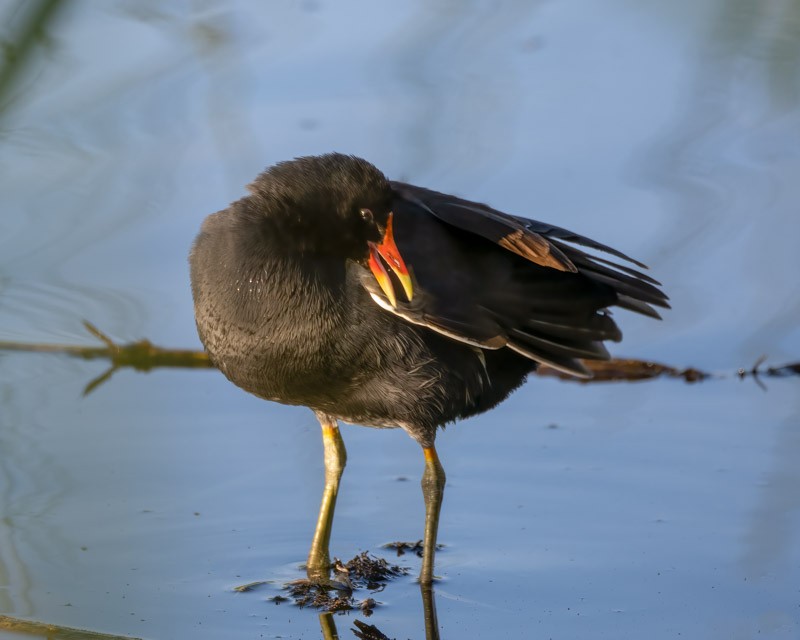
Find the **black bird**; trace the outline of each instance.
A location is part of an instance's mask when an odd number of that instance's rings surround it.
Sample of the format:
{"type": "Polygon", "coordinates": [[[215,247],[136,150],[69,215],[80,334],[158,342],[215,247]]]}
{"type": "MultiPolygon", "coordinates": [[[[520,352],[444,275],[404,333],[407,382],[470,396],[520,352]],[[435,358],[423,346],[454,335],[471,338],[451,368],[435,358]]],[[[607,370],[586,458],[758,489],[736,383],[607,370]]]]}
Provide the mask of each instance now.
{"type": "Polygon", "coordinates": [[[609,358],[603,340],[619,341],[622,335],[607,309],[613,305],[659,319],[654,306],[668,308],[667,299],[652,278],[612,258],[646,268],[618,251],[565,229],[498,211],[488,206],[386,178],[376,167],[359,158],[335,153],[283,162],[264,171],[249,187],[250,194],[206,219],[190,255],[192,287],[198,333],[213,362],[234,384],[264,399],[312,408],[322,425],[326,475],[324,495],[307,565],[308,579],[324,582],[329,578],[329,543],[335,502],[346,455],[337,420],[383,428],[401,427],[422,446],[426,463],[422,481],[426,512],[421,584],[430,584],[445,475],[433,444],[439,426],[489,410],[517,389],[540,362],[583,378],[590,374],[580,360],[609,358]],[[603,258],[578,247],[606,254],[603,258]]]}

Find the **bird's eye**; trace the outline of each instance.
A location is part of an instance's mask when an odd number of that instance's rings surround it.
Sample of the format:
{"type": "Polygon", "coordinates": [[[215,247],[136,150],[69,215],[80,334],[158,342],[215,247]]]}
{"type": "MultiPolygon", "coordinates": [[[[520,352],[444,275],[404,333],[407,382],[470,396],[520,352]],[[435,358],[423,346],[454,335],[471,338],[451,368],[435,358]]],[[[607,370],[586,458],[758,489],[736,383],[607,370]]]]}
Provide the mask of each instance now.
{"type": "Polygon", "coordinates": [[[371,210],[369,209],[364,208],[360,209],[360,214],[363,220],[364,220],[371,223],[373,220],[373,214],[371,210]]]}

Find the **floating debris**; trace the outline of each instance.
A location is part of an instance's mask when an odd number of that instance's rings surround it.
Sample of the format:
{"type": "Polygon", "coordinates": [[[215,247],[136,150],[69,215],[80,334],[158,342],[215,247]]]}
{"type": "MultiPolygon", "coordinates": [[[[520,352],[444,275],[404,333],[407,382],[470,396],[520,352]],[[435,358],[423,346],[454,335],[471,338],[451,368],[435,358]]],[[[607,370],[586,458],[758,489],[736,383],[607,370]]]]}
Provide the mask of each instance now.
{"type": "Polygon", "coordinates": [[[289,598],[286,597],[278,594],[279,595],[272,596],[268,598],[266,599],[276,604],[281,604],[281,603],[289,601],[289,598]]]}
{"type": "MultiPolygon", "coordinates": [[[[379,602],[370,597],[360,600],[355,597],[354,592],[364,589],[374,593],[383,590],[390,579],[409,573],[407,568],[389,564],[385,559],[373,556],[364,551],[346,563],[336,559],[333,564],[334,576],[330,583],[322,584],[303,579],[290,582],[285,588],[296,605],[302,607],[310,606],[328,612],[337,612],[356,609],[360,609],[364,615],[370,615],[379,602]]],[[[278,602],[276,597],[272,601],[278,602]]]]}
{"type": "Polygon", "coordinates": [[[252,591],[263,585],[268,584],[269,581],[255,581],[234,587],[234,592],[247,592],[252,591]]]}
{"type": "MultiPolygon", "coordinates": [[[[406,553],[413,553],[422,558],[423,550],[423,540],[421,539],[414,542],[398,541],[387,543],[382,546],[382,548],[389,549],[396,551],[398,558],[406,553]]],[[[437,542],[436,549],[439,550],[443,549],[445,545],[437,542]]]]}
{"type": "Polygon", "coordinates": [[[415,542],[397,541],[388,543],[383,545],[383,548],[395,551],[398,557],[405,555],[405,553],[413,553],[420,557],[422,556],[423,548],[423,540],[421,539],[415,542]]]}

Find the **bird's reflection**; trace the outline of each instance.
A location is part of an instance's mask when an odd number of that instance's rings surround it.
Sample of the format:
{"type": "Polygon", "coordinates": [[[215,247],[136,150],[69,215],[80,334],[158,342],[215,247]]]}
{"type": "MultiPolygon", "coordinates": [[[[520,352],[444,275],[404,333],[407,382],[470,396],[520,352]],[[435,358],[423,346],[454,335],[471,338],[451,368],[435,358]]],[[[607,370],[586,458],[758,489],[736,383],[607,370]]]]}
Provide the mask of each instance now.
{"type": "MultiPolygon", "coordinates": [[[[431,585],[421,584],[422,607],[426,640],[439,640],[440,636],[436,611],[434,590],[431,585]]],[[[355,620],[354,624],[356,628],[352,628],[354,636],[360,640],[391,640],[390,636],[386,635],[376,626],[355,620]]],[[[319,613],[321,633],[324,640],[338,640],[339,636],[332,612],[319,613]]]]}
{"type": "Polygon", "coordinates": [[[426,640],[439,640],[439,634],[438,621],[436,611],[434,590],[432,585],[420,584],[422,598],[426,640]]]}

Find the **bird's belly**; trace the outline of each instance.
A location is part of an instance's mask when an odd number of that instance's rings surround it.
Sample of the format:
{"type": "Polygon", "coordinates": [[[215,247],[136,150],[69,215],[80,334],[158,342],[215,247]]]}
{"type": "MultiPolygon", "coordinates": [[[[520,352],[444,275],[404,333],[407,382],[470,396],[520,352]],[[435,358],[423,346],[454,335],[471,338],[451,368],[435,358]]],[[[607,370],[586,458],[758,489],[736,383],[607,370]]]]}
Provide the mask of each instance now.
{"type": "Polygon", "coordinates": [[[264,399],[291,405],[302,405],[317,409],[322,404],[333,402],[347,390],[342,378],[329,368],[310,365],[303,366],[305,359],[294,358],[283,350],[259,349],[241,353],[228,353],[212,356],[217,366],[230,381],[246,391],[264,399]]]}
{"type": "Polygon", "coordinates": [[[338,346],[299,340],[288,342],[274,340],[275,328],[263,327],[264,333],[256,339],[252,334],[241,340],[233,340],[229,330],[224,341],[204,341],[214,363],[237,386],[259,397],[284,404],[305,406],[350,423],[384,428],[401,427],[419,439],[429,441],[437,426],[487,410],[496,404],[521,383],[533,363],[507,350],[488,352],[483,357],[472,347],[416,327],[399,323],[390,315],[391,330],[375,337],[357,339],[351,330],[336,332],[338,346]]]}

